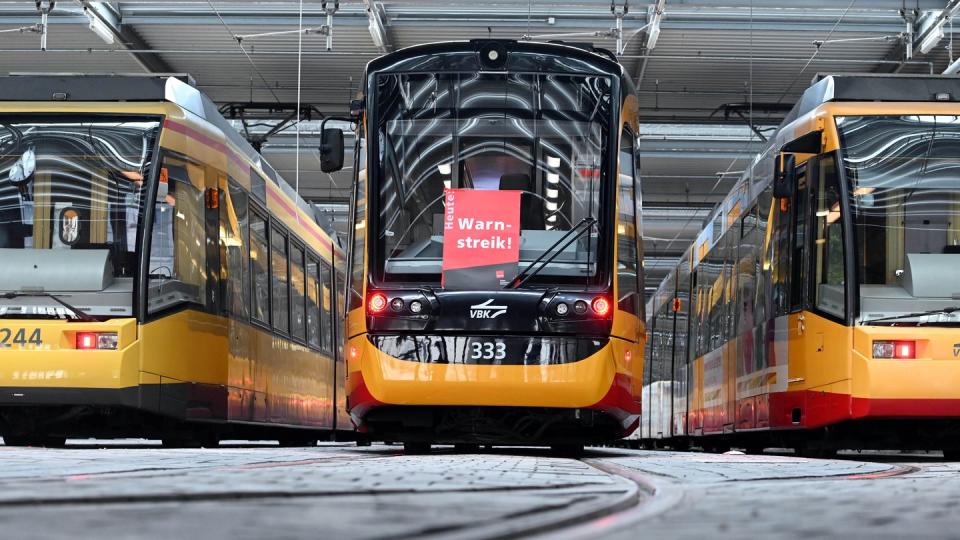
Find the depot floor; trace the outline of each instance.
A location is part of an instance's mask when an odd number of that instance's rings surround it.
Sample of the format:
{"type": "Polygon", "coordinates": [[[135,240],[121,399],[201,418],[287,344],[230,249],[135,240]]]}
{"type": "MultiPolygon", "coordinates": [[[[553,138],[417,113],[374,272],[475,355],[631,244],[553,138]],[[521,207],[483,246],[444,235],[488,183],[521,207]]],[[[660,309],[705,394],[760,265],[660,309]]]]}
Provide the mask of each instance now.
{"type": "Polygon", "coordinates": [[[227,443],[216,449],[167,449],[142,441],[71,441],[67,449],[0,447],[0,527],[4,537],[17,539],[70,537],[127,538],[500,538],[530,536],[569,538],[703,538],[833,537],[838,538],[960,538],[960,466],[934,455],[852,454],[837,460],[815,460],[783,455],[725,455],[594,448],[579,460],[554,457],[539,449],[498,449],[476,454],[457,454],[447,447],[425,456],[404,456],[399,446],[358,447],[342,443],[295,449],[250,443],[227,443]]]}

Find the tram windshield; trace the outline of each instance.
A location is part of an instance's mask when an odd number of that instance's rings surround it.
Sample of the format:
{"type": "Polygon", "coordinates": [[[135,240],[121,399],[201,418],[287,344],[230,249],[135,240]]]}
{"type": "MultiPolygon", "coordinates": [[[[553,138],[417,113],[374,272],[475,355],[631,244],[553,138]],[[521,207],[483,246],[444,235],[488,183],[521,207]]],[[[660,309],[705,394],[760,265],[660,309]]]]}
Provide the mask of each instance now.
{"type": "MultiPolygon", "coordinates": [[[[443,249],[444,188],[521,191],[520,240],[520,268],[527,266],[547,251],[556,250],[556,242],[568,232],[600,217],[601,179],[605,177],[611,110],[610,81],[607,77],[536,74],[476,73],[381,74],[378,78],[376,118],[379,157],[374,190],[378,188],[377,241],[379,280],[439,283],[443,249]]],[[[598,276],[597,249],[603,231],[593,225],[560,253],[530,281],[534,283],[590,283],[598,276]]]]}
{"type": "Polygon", "coordinates": [[[136,266],[136,236],[141,216],[144,181],[148,178],[159,127],[158,121],[153,119],[53,116],[47,115],[19,116],[0,117],[0,250],[8,264],[22,252],[25,260],[35,260],[23,250],[44,250],[51,253],[42,257],[48,265],[61,268],[82,261],[100,260],[101,272],[104,260],[108,260],[115,278],[133,278],[136,266]],[[79,258],[69,255],[72,250],[87,250],[89,254],[79,258]],[[90,249],[102,253],[102,260],[90,257],[90,249]]]}
{"type": "Polygon", "coordinates": [[[960,287],[960,275],[955,271],[960,264],[960,116],[932,115],[901,115],[897,116],[846,116],[837,119],[850,196],[855,233],[858,281],[861,287],[862,313],[866,320],[956,305],[960,287]]]}

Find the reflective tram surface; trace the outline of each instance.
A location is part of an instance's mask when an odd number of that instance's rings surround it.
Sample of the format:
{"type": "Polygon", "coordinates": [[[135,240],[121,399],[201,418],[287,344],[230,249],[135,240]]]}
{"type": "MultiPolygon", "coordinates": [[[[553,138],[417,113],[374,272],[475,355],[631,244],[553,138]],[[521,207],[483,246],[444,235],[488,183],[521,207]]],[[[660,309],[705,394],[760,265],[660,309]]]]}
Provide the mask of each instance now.
{"type": "Polygon", "coordinates": [[[826,455],[844,448],[934,449],[955,457],[960,450],[960,305],[960,166],[960,107],[943,97],[960,95],[960,84],[951,77],[822,76],[806,91],[769,143],[706,222],[697,239],[661,285],[650,303],[650,332],[641,427],[632,437],[647,444],[700,445],[710,448],[788,446],[810,455],[826,455]]]}
{"type": "Polygon", "coordinates": [[[608,52],[590,47],[488,40],[417,46],[380,57],[368,65],[358,138],[347,307],[348,410],[362,435],[403,441],[416,451],[433,442],[566,445],[612,440],[633,430],[639,417],[639,395],[644,335],[636,137],[638,128],[637,103],[630,80],[608,52]]]}

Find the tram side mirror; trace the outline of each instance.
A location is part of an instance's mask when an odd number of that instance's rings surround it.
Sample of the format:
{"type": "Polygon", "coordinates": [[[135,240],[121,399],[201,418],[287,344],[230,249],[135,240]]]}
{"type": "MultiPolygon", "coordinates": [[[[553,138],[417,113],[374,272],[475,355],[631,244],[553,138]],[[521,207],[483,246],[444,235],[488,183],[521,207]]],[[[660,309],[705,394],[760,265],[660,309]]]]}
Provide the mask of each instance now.
{"type": "Polygon", "coordinates": [[[331,128],[322,130],[320,149],[319,147],[321,166],[321,171],[328,173],[342,170],[344,162],[344,150],[343,131],[338,128],[331,128]]]}
{"type": "Polygon", "coordinates": [[[775,159],[774,169],[775,173],[773,190],[775,198],[789,198],[793,195],[796,177],[795,158],[794,154],[780,153],[775,159]]]}

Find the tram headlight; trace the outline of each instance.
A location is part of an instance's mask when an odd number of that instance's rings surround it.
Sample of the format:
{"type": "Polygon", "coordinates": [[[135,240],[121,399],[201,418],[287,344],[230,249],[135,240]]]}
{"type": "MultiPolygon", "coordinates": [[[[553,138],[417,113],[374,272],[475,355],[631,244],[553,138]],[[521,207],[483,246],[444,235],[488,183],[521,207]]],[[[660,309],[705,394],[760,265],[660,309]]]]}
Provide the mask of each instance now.
{"type": "Polygon", "coordinates": [[[561,316],[565,316],[569,312],[569,308],[567,304],[562,302],[558,303],[555,309],[557,315],[561,316]]]}
{"type": "Polygon", "coordinates": [[[410,303],[409,308],[411,312],[415,314],[419,314],[422,310],[423,308],[423,304],[419,301],[415,300],[410,303]]]}
{"type": "Polygon", "coordinates": [[[583,315],[587,312],[588,308],[588,303],[582,300],[577,300],[574,304],[573,308],[575,313],[578,315],[583,315]]]}
{"type": "Polygon", "coordinates": [[[883,340],[881,341],[873,341],[872,346],[873,358],[898,359],[916,359],[916,342],[912,340],[883,340]]]}
{"type": "Polygon", "coordinates": [[[404,302],[402,298],[397,297],[392,299],[390,303],[390,306],[393,311],[398,312],[402,311],[404,307],[404,302]]]}

